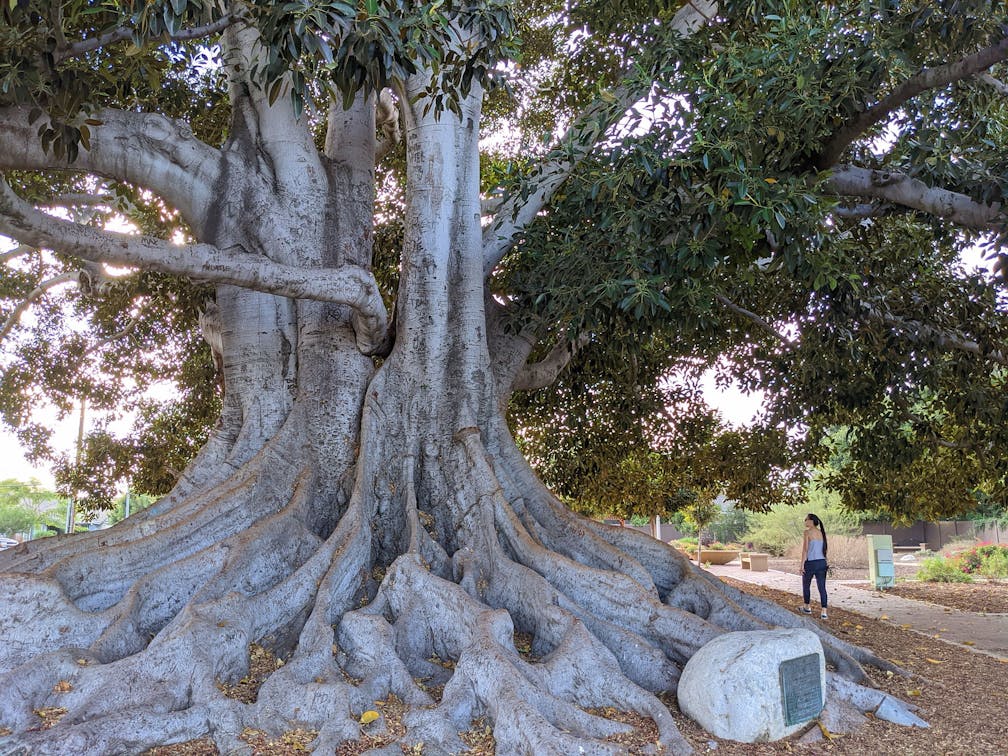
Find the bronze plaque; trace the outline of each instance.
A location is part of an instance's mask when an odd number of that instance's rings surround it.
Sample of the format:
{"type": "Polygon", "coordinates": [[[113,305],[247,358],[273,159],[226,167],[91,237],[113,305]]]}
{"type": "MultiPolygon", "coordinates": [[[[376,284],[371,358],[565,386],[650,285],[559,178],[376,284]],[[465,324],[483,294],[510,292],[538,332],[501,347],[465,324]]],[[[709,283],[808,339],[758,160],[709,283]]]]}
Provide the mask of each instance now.
{"type": "Polygon", "coordinates": [[[779,674],[783,705],[785,725],[790,726],[809,721],[817,717],[822,709],[822,681],[820,667],[820,658],[818,654],[810,654],[781,662],[779,666],[779,674]]]}

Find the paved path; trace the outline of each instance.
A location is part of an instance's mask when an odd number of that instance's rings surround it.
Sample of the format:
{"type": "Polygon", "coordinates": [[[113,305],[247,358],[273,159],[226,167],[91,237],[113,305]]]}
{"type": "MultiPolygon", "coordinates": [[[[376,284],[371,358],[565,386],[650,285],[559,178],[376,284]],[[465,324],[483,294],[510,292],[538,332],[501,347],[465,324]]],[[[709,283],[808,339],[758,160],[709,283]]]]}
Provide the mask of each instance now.
{"type": "MultiPolygon", "coordinates": [[[[831,581],[827,585],[830,606],[858,613],[870,618],[889,621],[895,625],[975,651],[1003,658],[1008,657],[1008,614],[981,614],[961,611],[889,594],[852,587],[857,581],[831,581]]],[[[775,570],[760,572],[744,570],[737,563],[721,566],[711,565],[708,569],[714,575],[762,585],[795,594],[795,608],[801,604],[801,584],[799,576],[775,570]]],[[[813,584],[812,589],[814,617],[818,615],[817,593],[813,584]]]]}

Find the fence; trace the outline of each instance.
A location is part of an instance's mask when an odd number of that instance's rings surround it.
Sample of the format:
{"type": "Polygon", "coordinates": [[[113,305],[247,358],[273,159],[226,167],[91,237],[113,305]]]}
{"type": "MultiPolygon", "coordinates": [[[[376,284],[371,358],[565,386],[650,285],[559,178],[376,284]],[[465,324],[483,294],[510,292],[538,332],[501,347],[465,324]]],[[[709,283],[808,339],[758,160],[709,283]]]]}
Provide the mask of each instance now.
{"type": "Polygon", "coordinates": [[[892,536],[894,546],[915,546],[925,543],[928,550],[939,551],[952,541],[973,540],[997,543],[1008,542],[1008,530],[1003,522],[993,519],[980,521],[941,521],[929,522],[919,521],[908,526],[896,526],[886,522],[864,522],[862,532],[866,535],[888,535],[892,536]]]}

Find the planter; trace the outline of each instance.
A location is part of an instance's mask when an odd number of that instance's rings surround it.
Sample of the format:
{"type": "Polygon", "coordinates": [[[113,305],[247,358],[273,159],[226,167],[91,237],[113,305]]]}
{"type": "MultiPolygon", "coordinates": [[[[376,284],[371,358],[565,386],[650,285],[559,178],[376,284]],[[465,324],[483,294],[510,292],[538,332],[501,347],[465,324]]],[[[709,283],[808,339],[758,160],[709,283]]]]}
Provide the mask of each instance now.
{"type": "Polygon", "coordinates": [[[739,551],[719,550],[710,550],[702,549],[700,553],[700,564],[724,565],[737,559],[739,555],[739,551]]]}

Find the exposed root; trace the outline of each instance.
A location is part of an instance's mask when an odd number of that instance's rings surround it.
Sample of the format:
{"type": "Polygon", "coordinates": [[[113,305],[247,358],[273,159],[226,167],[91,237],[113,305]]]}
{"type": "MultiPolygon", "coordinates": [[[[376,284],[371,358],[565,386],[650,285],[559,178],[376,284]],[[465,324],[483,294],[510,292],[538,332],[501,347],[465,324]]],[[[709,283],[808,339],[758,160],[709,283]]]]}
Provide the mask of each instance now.
{"type": "MultiPolygon", "coordinates": [[[[361,474],[334,529],[327,524],[312,469],[284,476],[261,476],[272,459],[292,470],[291,450],[270,452],[215,489],[202,508],[192,501],[178,502],[166,513],[146,518],[128,538],[105,550],[107,587],[78,585],[93,557],[46,554],[46,570],[0,576],[0,589],[32,631],[6,624],[3,655],[21,664],[0,678],[0,732],[13,732],[2,741],[40,753],[139,752],[156,745],[210,738],[221,751],[306,747],[322,752],[354,753],[363,748],[415,748],[421,743],[460,754],[477,732],[503,753],[620,753],[640,722],[653,723],[653,741],[674,754],[691,751],[657,694],[675,690],[682,666],[702,645],[725,631],[807,626],[800,617],[718,582],[658,541],[571,515],[515,462],[490,458],[474,428],[458,434],[455,450],[424,453],[423,464],[446,452],[434,491],[451,493],[450,514],[429,522],[430,489],[418,504],[418,486],[431,485],[429,472],[414,479],[417,455],[403,455],[398,475],[372,462],[364,468],[383,486],[376,492],[361,474]],[[371,529],[398,506],[401,537],[377,539],[371,529]],[[386,566],[376,559],[397,540],[404,552],[386,566]],[[144,535],[158,521],[165,529],[144,535]],[[444,543],[459,543],[450,557],[444,543]]],[[[903,724],[922,725],[909,705],[863,685],[862,664],[893,666],[814,627],[833,666],[823,723],[836,733],[862,724],[865,712],[903,724]]]]}

